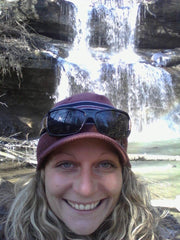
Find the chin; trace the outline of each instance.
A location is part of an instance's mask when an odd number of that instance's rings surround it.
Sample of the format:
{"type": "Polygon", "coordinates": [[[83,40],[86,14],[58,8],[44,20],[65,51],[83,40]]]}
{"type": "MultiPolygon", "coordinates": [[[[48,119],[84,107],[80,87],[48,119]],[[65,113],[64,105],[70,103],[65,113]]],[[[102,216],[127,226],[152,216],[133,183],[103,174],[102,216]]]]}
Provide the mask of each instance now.
{"type": "Polygon", "coordinates": [[[76,234],[82,236],[87,236],[92,234],[96,231],[99,226],[97,227],[98,226],[90,228],[89,229],[89,225],[87,228],[83,226],[82,227],[78,228],[80,227],[74,228],[71,227],[71,231],[76,234]]]}
{"type": "Polygon", "coordinates": [[[76,231],[78,232],[74,231],[75,235],[76,234],[80,236],[89,236],[95,232],[96,230],[96,229],[93,231],[76,231]]]}

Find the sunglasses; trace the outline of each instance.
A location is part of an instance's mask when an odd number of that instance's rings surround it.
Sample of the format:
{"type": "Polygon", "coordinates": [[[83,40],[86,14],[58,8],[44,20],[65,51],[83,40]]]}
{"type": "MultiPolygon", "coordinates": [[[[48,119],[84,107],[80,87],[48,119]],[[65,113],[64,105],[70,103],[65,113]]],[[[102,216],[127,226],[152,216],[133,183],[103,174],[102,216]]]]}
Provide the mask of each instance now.
{"type": "Polygon", "coordinates": [[[75,134],[80,132],[85,124],[95,124],[97,131],[100,133],[116,140],[119,140],[125,137],[126,139],[130,133],[130,119],[129,115],[125,112],[120,110],[115,109],[99,110],[92,109],[88,109],[66,108],[62,108],[57,108],[53,110],[49,111],[45,119],[45,124],[44,128],[41,133],[47,132],[51,136],[55,136],[62,137],[75,134]]]}

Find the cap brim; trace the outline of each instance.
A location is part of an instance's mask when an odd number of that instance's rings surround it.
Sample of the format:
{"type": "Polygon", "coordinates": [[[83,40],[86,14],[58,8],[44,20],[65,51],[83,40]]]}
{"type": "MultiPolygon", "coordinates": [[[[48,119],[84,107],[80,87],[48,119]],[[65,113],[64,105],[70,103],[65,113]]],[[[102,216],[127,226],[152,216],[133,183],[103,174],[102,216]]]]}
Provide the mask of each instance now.
{"type": "Polygon", "coordinates": [[[38,162],[37,169],[39,169],[44,163],[45,158],[51,153],[55,151],[64,145],[68,143],[75,142],[73,141],[84,139],[98,139],[103,141],[109,144],[117,150],[117,154],[118,152],[120,159],[120,163],[121,161],[122,165],[131,166],[129,160],[129,158],[126,152],[120,144],[111,138],[102,134],[94,132],[84,132],[61,138],[54,137],[50,137],[46,132],[42,137],[41,135],[41,143],[40,141],[38,145],[42,145],[37,147],[41,148],[40,147],[44,148],[44,149],[38,157],[38,148],[37,151],[37,158],[38,162]],[[47,144],[48,142],[48,146],[47,144]]]}

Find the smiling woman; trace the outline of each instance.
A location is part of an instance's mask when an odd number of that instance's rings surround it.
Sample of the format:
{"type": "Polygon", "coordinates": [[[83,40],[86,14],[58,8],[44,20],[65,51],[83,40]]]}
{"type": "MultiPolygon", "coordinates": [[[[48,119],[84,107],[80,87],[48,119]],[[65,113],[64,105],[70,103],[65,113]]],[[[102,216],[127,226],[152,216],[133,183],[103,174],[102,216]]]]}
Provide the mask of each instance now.
{"type": "Polygon", "coordinates": [[[5,225],[5,236],[2,240],[75,240],[79,239],[90,240],[151,240],[174,239],[178,231],[179,226],[173,218],[173,224],[168,228],[166,218],[161,211],[151,206],[149,194],[144,183],[138,179],[131,169],[131,165],[127,153],[127,139],[130,133],[130,119],[128,114],[121,110],[116,109],[106,97],[92,93],[83,93],[68,98],[56,104],[43,119],[41,134],[37,148],[37,169],[35,174],[29,179],[21,183],[8,214],[5,225]]]}
{"type": "Polygon", "coordinates": [[[118,156],[108,144],[97,139],[88,139],[82,140],[82,139],[74,142],[70,145],[66,144],[60,152],[59,151],[53,154],[49,159],[45,167],[45,189],[48,202],[51,208],[59,219],[61,219],[71,230],[77,234],[86,235],[92,234],[103,222],[110,214],[116,205],[122,188],[122,170],[118,156]]]}

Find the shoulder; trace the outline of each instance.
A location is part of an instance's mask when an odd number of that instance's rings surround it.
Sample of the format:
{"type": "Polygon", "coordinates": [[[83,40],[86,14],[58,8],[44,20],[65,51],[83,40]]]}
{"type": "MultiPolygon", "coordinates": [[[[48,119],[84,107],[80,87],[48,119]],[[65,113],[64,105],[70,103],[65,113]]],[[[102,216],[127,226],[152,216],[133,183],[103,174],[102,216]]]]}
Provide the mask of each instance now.
{"type": "Polygon", "coordinates": [[[169,214],[166,217],[161,220],[159,225],[158,228],[158,234],[160,238],[160,239],[165,240],[176,240],[180,239],[180,225],[177,220],[173,215],[169,214]]]}

